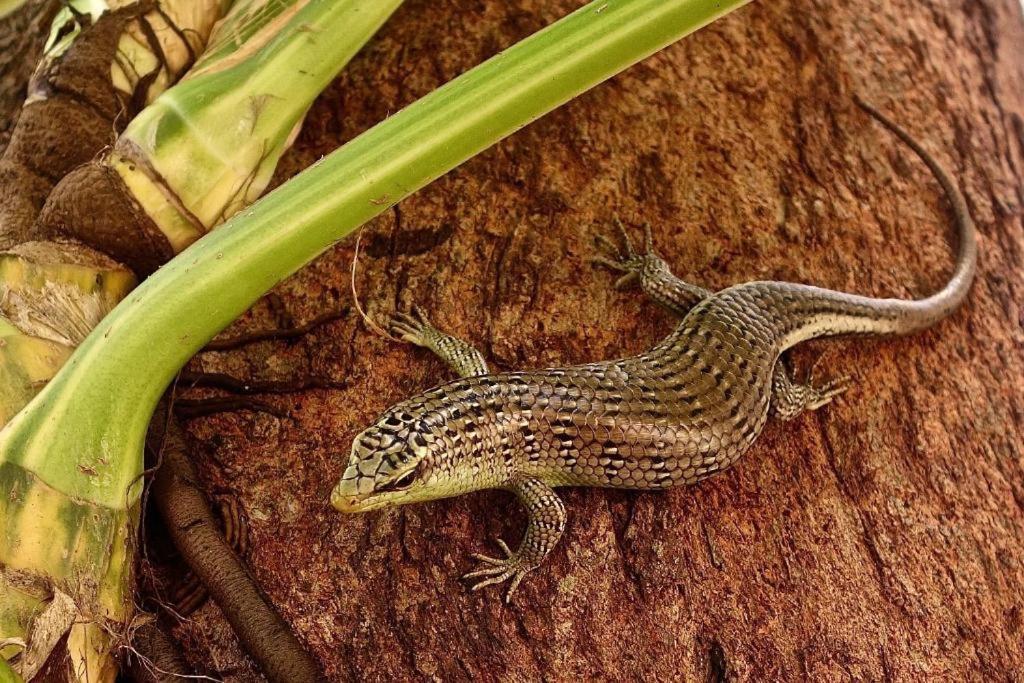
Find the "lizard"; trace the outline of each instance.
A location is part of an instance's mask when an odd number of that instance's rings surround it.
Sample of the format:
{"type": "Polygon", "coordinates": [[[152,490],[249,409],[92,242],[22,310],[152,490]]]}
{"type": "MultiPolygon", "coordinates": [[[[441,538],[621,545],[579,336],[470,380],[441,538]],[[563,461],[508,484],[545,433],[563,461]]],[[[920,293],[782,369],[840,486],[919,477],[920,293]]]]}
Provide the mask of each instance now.
{"type": "Polygon", "coordinates": [[[340,512],[354,513],[455,496],[483,489],[504,489],[513,493],[529,513],[525,531],[517,550],[496,539],[505,557],[472,554],[479,564],[462,578],[475,581],[472,590],[508,581],[507,602],[526,574],[539,566],[561,538],[568,515],[556,487],[583,486],[657,490],[700,481],[732,466],[752,445],[771,416],[785,421],[828,404],[850,386],[846,377],[819,385],[794,381],[781,359],[785,350],[810,339],[843,335],[901,335],[925,329],[951,314],[967,296],[977,265],[976,231],[963,196],[947,172],[911,135],[875,108],[856,97],[857,104],[917,154],[941,186],[951,207],[958,240],[955,270],[941,290],[924,299],[873,298],[802,284],[774,281],[746,282],[714,293],[676,277],[656,253],[648,224],[643,250],[636,250],[619,221],[625,252],[606,237],[598,238],[605,252],[592,260],[622,273],[618,287],[638,282],[645,294],[681,319],[672,333],[648,351],[622,359],[534,371],[490,373],[483,355],[468,343],[435,329],[421,309],[392,318],[391,330],[402,339],[435,352],[459,377],[395,405],[354,439],[345,469],[330,499],[340,512]]]}

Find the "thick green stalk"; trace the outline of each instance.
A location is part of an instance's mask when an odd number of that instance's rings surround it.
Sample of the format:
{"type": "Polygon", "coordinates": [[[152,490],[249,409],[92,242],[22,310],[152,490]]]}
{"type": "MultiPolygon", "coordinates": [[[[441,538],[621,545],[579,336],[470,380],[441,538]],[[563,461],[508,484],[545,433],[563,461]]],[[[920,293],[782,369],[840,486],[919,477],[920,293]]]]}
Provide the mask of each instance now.
{"type": "MultiPolygon", "coordinates": [[[[0,658],[0,683],[23,683],[22,678],[7,665],[6,661],[0,658]]],[[[0,12],[2,12],[2,5],[0,5],[0,12]]]]}
{"type": "MultiPolygon", "coordinates": [[[[68,0],[53,22],[42,60],[30,82],[26,100],[0,165],[0,291],[0,423],[23,408],[68,358],[72,349],[135,283],[134,275],[97,252],[74,243],[29,241],[43,232],[34,225],[55,180],[98,154],[125,120],[180,77],[202,47],[228,0],[171,0],[133,4],[126,0],[68,0]]],[[[109,652],[113,641],[105,626],[123,624],[132,612],[130,570],[138,507],[132,500],[115,509],[92,505],[88,497],[68,497],[9,460],[0,462],[0,657],[14,658],[17,673],[31,680],[57,644],[66,644],[66,669],[72,677],[94,682],[112,680],[117,670],[109,652]]],[[[103,487],[103,478],[85,468],[77,474],[93,478],[93,487],[103,487]]]]}
{"type": "Polygon", "coordinates": [[[311,103],[402,2],[395,0],[253,0],[238,4],[213,33],[211,49],[181,83],[136,117],[121,135],[108,162],[118,172],[140,206],[178,252],[262,195],[282,153],[290,144],[311,103]]]}
{"type": "Polygon", "coordinates": [[[221,70],[224,65],[245,57],[255,48],[261,47],[278,32],[282,24],[289,21],[295,14],[308,4],[309,0],[236,0],[193,69],[193,75],[199,75],[211,70],[221,70]]]}
{"type": "MultiPolygon", "coordinates": [[[[235,52],[219,51],[220,61],[203,59],[202,73],[169,91],[143,112],[120,139],[113,158],[124,160],[122,142],[128,140],[140,171],[153,169],[181,206],[192,208],[214,189],[226,187],[233,201],[217,209],[221,214],[234,212],[255,199],[313,99],[374,32],[401,0],[240,0],[247,10],[232,12],[212,38],[230,36],[217,44],[239,47],[235,52]]],[[[109,653],[133,613],[131,572],[139,489],[120,475],[138,469],[139,452],[116,446],[101,453],[91,449],[42,452],[26,458],[0,453],[0,656],[11,657],[17,672],[30,679],[65,635],[72,678],[89,681],[113,680],[117,668],[109,653]],[[40,462],[64,461],[48,470],[40,462]]],[[[96,251],[64,243],[36,241],[0,255],[0,422],[6,421],[48,382],[86,335],[136,283],[128,271],[96,251]]],[[[146,27],[169,41],[198,40],[198,28],[179,34],[166,25],[168,21],[188,27],[202,19],[213,26],[203,8],[224,7],[223,0],[162,0],[160,11],[138,17],[115,37],[117,58],[109,68],[115,83],[141,84],[140,99],[164,87],[161,78],[191,62],[191,53],[171,55],[161,71],[147,59],[149,40],[139,42],[136,30],[146,27]],[[135,72],[154,74],[154,81],[135,72]]],[[[151,244],[125,233],[135,222],[112,220],[110,233],[95,229],[95,215],[82,216],[66,208],[105,206],[95,198],[97,188],[77,174],[94,166],[88,163],[66,177],[56,192],[66,201],[48,203],[45,213],[84,218],[80,237],[91,244],[98,234],[138,253],[151,244]],[[86,202],[75,204],[75,189],[83,191],[86,202]]],[[[102,13],[128,0],[74,0],[80,9],[102,13]]],[[[69,47],[60,40],[51,47],[55,55],[69,47]]],[[[83,416],[96,407],[78,406],[83,416]]],[[[183,249],[195,236],[174,246],[183,249]]]]}
{"type": "Polygon", "coordinates": [[[0,432],[0,461],[16,462],[45,482],[56,481],[72,496],[77,491],[100,504],[120,509],[138,499],[141,488],[142,449],[149,418],[167,384],[193,354],[269,289],[363,223],[487,147],[605,79],[741,5],[748,0],[597,0],[514,46],[401,111],[333,153],[185,251],[139,287],[101,323],[44,390],[0,432]],[[95,476],[80,475],[85,466],[103,480],[102,491],[96,491],[95,476]]]}

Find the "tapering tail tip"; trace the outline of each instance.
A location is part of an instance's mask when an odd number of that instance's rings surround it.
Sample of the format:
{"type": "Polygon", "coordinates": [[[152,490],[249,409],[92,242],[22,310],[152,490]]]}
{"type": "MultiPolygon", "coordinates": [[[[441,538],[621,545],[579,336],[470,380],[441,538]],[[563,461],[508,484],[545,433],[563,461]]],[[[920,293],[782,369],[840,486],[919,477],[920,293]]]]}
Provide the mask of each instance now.
{"type": "Polygon", "coordinates": [[[964,197],[949,173],[927,150],[905,130],[855,93],[852,97],[858,106],[892,133],[911,149],[929,169],[942,188],[953,210],[958,243],[955,270],[943,288],[924,300],[901,302],[907,304],[901,317],[904,327],[896,333],[910,332],[927,327],[948,315],[959,306],[966,297],[976,272],[977,254],[976,231],[964,197]]]}

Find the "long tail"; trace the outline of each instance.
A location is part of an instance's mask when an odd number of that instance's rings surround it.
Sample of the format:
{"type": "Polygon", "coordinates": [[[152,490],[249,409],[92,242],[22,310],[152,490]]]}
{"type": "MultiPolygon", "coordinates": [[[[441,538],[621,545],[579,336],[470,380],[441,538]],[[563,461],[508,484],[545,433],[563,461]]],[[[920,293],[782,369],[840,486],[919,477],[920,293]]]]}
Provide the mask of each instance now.
{"type": "Polygon", "coordinates": [[[913,300],[867,297],[808,286],[779,284],[786,289],[801,289],[801,296],[792,299],[792,306],[801,310],[790,310],[789,314],[803,322],[795,327],[790,326],[784,332],[783,347],[812,337],[848,334],[906,334],[926,328],[946,317],[960,305],[969,291],[976,269],[977,252],[975,228],[963,196],[945,169],[909,134],[885,115],[855,96],[856,103],[912,149],[928,167],[943,189],[952,207],[958,239],[958,250],[954,272],[943,288],[925,299],[913,300]]]}
{"type": "Polygon", "coordinates": [[[912,304],[904,321],[904,329],[896,330],[896,334],[910,332],[927,327],[947,316],[960,305],[968,293],[976,271],[977,251],[975,227],[962,194],[946,170],[909,134],[885,115],[855,95],[855,102],[908,146],[928,167],[944,191],[953,211],[958,241],[958,250],[954,272],[942,290],[923,300],[905,303],[912,304]]]}

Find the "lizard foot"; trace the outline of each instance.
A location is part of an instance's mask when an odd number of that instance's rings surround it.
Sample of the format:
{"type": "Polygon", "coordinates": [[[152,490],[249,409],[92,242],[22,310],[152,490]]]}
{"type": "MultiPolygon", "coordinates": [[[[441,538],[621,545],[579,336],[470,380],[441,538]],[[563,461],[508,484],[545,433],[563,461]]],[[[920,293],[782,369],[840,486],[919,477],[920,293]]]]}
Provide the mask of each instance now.
{"type": "Polygon", "coordinates": [[[536,567],[524,563],[516,552],[512,551],[503,540],[497,539],[498,544],[506,555],[505,559],[493,558],[476,552],[471,556],[480,563],[477,568],[463,575],[462,580],[479,579],[471,588],[473,592],[489,585],[510,581],[505,598],[506,603],[510,602],[523,577],[536,567]]]}
{"type": "Polygon", "coordinates": [[[414,306],[411,313],[396,313],[390,320],[390,333],[402,340],[432,351],[461,377],[480,376],[488,373],[487,364],[482,354],[468,343],[445,333],[433,326],[420,306],[414,306]]]}
{"type": "Polygon", "coordinates": [[[644,223],[645,238],[642,252],[636,250],[628,233],[619,218],[615,217],[612,221],[619,232],[626,249],[624,250],[605,234],[598,234],[596,238],[597,244],[608,253],[598,254],[591,259],[592,263],[605,266],[624,274],[615,282],[615,287],[620,289],[638,279],[643,272],[647,261],[651,259],[659,259],[653,249],[653,240],[650,223],[644,223]]]}
{"type": "Polygon", "coordinates": [[[846,375],[832,379],[819,384],[817,380],[818,358],[812,365],[808,373],[806,387],[805,410],[813,410],[819,408],[829,403],[837,397],[846,392],[853,384],[851,376],[846,375]]]}
{"type": "Polygon", "coordinates": [[[420,306],[414,306],[412,315],[405,313],[396,313],[392,318],[389,326],[391,332],[403,340],[421,347],[429,347],[431,338],[441,335],[427,318],[420,306]]]}
{"type": "Polygon", "coordinates": [[[852,379],[848,376],[844,376],[831,380],[816,387],[813,377],[809,378],[807,388],[807,395],[805,399],[805,410],[815,410],[829,403],[837,397],[846,392],[852,385],[852,379]]]}
{"type": "Polygon", "coordinates": [[[849,389],[852,383],[848,375],[818,385],[815,380],[813,366],[805,383],[797,383],[791,380],[787,372],[780,362],[776,367],[773,376],[773,399],[770,407],[775,416],[784,420],[791,420],[806,411],[815,410],[827,404],[849,389]]]}

